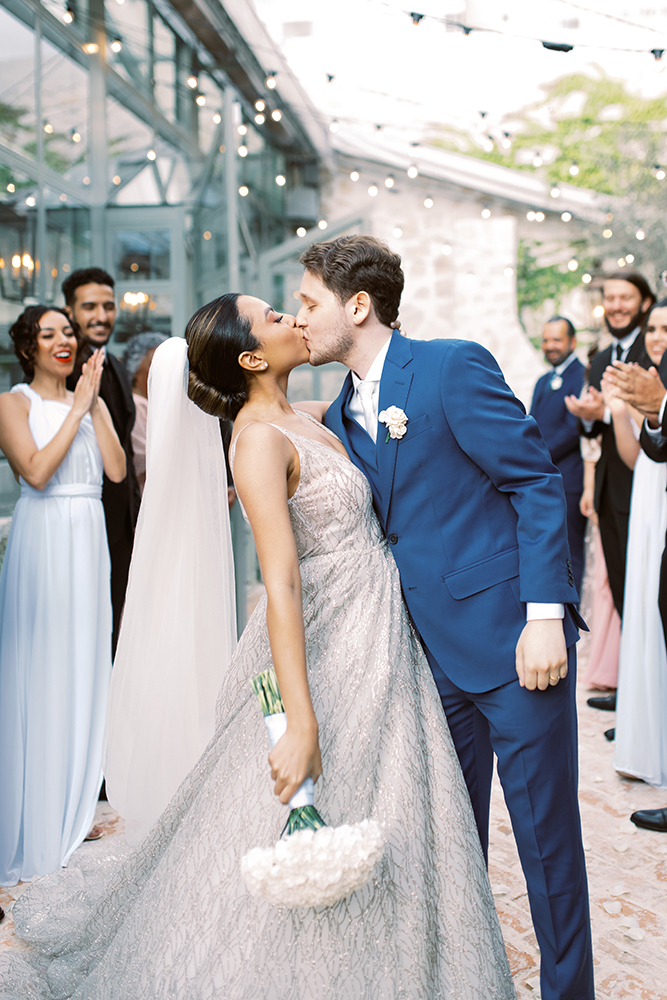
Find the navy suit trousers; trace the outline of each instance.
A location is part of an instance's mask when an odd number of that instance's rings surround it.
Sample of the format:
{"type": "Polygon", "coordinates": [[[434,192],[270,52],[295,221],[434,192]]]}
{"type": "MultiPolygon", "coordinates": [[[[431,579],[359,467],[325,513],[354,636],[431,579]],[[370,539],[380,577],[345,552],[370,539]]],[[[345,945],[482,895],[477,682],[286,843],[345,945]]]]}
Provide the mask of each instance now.
{"type": "Polygon", "coordinates": [[[541,991],[543,1000],[595,1000],[587,881],[577,794],[578,770],[576,698],[576,646],[569,648],[569,671],[566,679],[544,691],[529,691],[516,680],[488,692],[467,693],[452,682],[426,649],[471,798],[484,852],[488,857],[488,827],[494,752],[498,759],[498,769],[526,881],[532,917],[541,953],[541,991]]]}

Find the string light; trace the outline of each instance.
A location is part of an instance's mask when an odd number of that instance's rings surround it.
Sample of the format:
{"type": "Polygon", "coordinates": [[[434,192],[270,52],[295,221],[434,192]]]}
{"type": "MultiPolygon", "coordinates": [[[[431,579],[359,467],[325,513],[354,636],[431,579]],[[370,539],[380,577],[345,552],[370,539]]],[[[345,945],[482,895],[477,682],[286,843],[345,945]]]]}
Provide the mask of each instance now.
{"type": "Polygon", "coordinates": [[[651,53],[654,57],[654,68],[656,72],[661,73],[665,67],[663,61],[664,49],[651,49],[651,53]]]}
{"type": "Polygon", "coordinates": [[[266,104],[264,100],[258,99],[254,104],[255,110],[259,112],[263,112],[266,108],[266,104]]]}
{"type": "Polygon", "coordinates": [[[26,205],[29,207],[34,207],[36,203],[36,200],[34,196],[28,196],[25,201],[26,205]]]}
{"type": "Polygon", "coordinates": [[[355,170],[351,171],[350,176],[351,181],[356,182],[360,179],[360,175],[359,171],[355,170]]]}
{"type": "Polygon", "coordinates": [[[12,257],[12,262],[11,260],[12,265],[15,269],[19,268],[21,265],[21,259],[20,255],[17,254],[12,257]]]}
{"type": "Polygon", "coordinates": [[[220,124],[222,120],[221,114],[217,113],[216,112],[213,116],[213,122],[216,124],[220,124]]]}
{"type": "Polygon", "coordinates": [[[153,161],[156,159],[156,155],[157,155],[154,149],[149,149],[146,155],[149,160],[153,161]]]}
{"type": "Polygon", "coordinates": [[[257,125],[261,125],[265,123],[265,115],[261,113],[259,113],[255,115],[254,120],[257,125]]]}
{"type": "Polygon", "coordinates": [[[201,107],[205,106],[206,102],[206,98],[204,94],[198,94],[195,100],[196,104],[200,107],[201,107]]]}
{"type": "Polygon", "coordinates": [[[245,185],[241,185],[238,190],[239,195],[242,197],[247,197],[249,193],[249,188],[245,185]]]}
{"type": "Polygon", "coordinates": [[[658,165],[654,168],[655,174],[656,179],[661,180],[665,179],[665,176],[667,176],[666,171],[658,165]]]}
{"type": "Polygon", "coordinates": [[[278,109],[276,109],[271,112],[271,117],[274,122],[278,122],[281,121],[282,117],[282,112],[278,109]]]}
{"type": "Polygon", "coordinates": [[[389,189],[393,188],[395,184],[395,180],[393,176],[389,175],[390,176],[386,177],[384,182],[385,186],[389,189]]]}
{"type": "Polygon", "coordinates": [[[114,175],[112,179],[112,183],[117,186],[121,184],[121,179],[120,175],[116,174],[117,175],[114,175]]]}
{"type": "Polygon", "coordinates": [[[626,266],[626,262],[624,258],[619,258],[617,261],[618,267],[622,267],[626,266]]]}
{"type": "Polygon", "coordinates": [[[119,53],[122,48],[122,44],[120,39],[114,39],[110,45],[111,50],[115,53],[119,53]]]}
{"type": "Polygon", "coordinates": [[[244,124],[240,124],[237,129],[237,133],[242,136],[245,136],[247,133],[247,126],[244,124]]]}
{"type": "Polygon", "coordinates": [[[269,71],[269,72],[265,80],[265,84],[268,89],[272,90],[276,88],[277,84],[275,71],[269,71]]]}
{"type": "Polygon", "coordinates": [[[203,238],[208,241],[212,238],[212,235],[210,231],[205,231],[203,234],[203,238]]]}
{"type": "Polygon", "coordinates": [[[322,219],[318,221],[318,228],[321,230],[326,230],[328,226],[328,224],[326,220],[322,219]]]}
{"type": "Polygon", "coordinates": [[[642,229],[638,229],[635,235],[637,240],[641,241],[645,239],[645,233],[642,229]]]}
{"type": "Polygon", "coordinates": [[[10,193],[15,193],[15,185],[11,182],[7,184],[6,190],[10,193]]]}
{"type": "Polygon", "coordinates": [[[485,152],[492,152],[494,148],[494,144],[493,139],[488,135],[484,140],[482,144],[483,148],[485,152]]]}
{"type": "Polygon", "coordinates": [[[572,218],[571,213],[566,211],[561,214],[561,220],[565,222],[569,222],[572,218]]]}
{"type": "Polygon", "coordinates": [[[245,158],[248,154],[248,149],[245,145],[241,145],[238,149],[238,155],[243,158],[245,158]]]}
{"type": "Polygon", "coordinates": [[[614,232],[610,229],[608,228],[604,230],[602,234],[605,239],[608,239],[612,237],[613,233],[614,232]]]}
{"type": "Polygon", "coordinates": [[[535,212],[533,211],[528,211],[526,215],[526,219],[529,221],[535,221],[535,212]]]}
{"type": "Polygon", "coordinates": [[[409,166],[407,172],[407,176],[411,179],[415,179],[418,175],[419,172],[417,166],[413,164],[413,165],[409,166]]]}
{"type": "Polygon", "coordinates": [[[627,263],[633,263],[635,259],[634,255],[630,253],[631,254],[626,254],[625,258],[627,263]]]}
{"type": "Polygon", "coordinates": [[[559,197],[561,193],[559,188],[555,186],[551,188],[550,193],[551,197],[555,199],[559,197]]]}
{"type": "Polygon", "coordinates": [[[376,184],[371,184],[368,188],[368,193],[371,197],[375,197],[379,194],[379,190],[376,184]]]}
{"type": "Polygon", "coordinates": [[[568,270],[572,271],[573,272],[577,270],[579,265],[577,260],[573,258],[568,262],[567,266],[568,270]]]}
{"type": "Polygon", "coordinates": [[[48,134],[52,134],[54,130],[52,125],[48,122],[44,124],[43,129],[44,127],[44,132],[48,134]]]}
{"type": "Polygon", "coordinates": [[[83,50],[86,54],[93,55],[99,53],[99,45],[94,42],[89,42],[82,46],[83,50]]]}
{"type": "Polygon", "coordinates": [[[504,271],[504,275],[507,277],[512,277],[514,274],[514,269],[511,267],[506,267],[504,271]]]}
{"type": "Polygon", "coordinates": [[[67,10],[63,13],[62,18],[63,22],[67,24],[71,24],[74,19],[72,12],[69,10],[67,10]]]}
{"type": "Polygon", "coordinates": [[[296,235],[301,238],[305,237],[307,232],[305,228],[301,226],[302,227],[298,227],[296,231],[296,235]]]}
{"type": "Polygon", "coordinates": [[[512,143],[509,132],[503,133],[504,137],[501,144],[504,149],[508,150],[512,147],[512,143]]]}
{"type": "Polygon", "coordinates": [[[397,227],[392,230],[392,235],[394,238],[399,239],[402,237],[403,233],[402,229],[398,227],[397,227]]]}
{"type": "Polygon", "coordinates": [[[570,176],[574,177],[578,175],[580,171],[579,165],[575,162],[569,167],[569,172],[570,176]]]}
{"type": "Polygon", "coordinates": [[[484,220],[490,218],[491,214],[491,211],[488,207],[484,207],[481,212],[481,216],[484,220]]]}
{"type": "Polygon", "coordinates": [[[280,187],[284,186],[286,183],[286,179],[284,175],[280,174],[275,177],[275,183],[280,187]]]}
{"type": "Polygon", "coordinates": [[[90,177],[88,176],[84,176],[82,183],[87,186],[89,186],[91,182],[90,177]]]}
{"type": "Polygon", "coordinates": [[[410,15],[413,24],[418,26],[424,17],[424,15],[416,12],[411,12],[410,15]]]}
{"type": "Polygon", "coordinates": [[[541,212],[543,211],[539,211],[535,213],[535,221],[542,222],[544,221],[545,217],[545,213],[541,212]]]}
{"type": "Polygon", "coordinates": [[[339,124],[337,120],[335,119],[330,122],[329,127],[329,131],[333,133],[337,132],[339,128],[339,124]]]}
{"type": "Polygon", "coordinates": [[[81,134],[75,129],[73,129],[71,133],[71,140],[75,143],[79,143],[81,140],[81,134]]]}
{"type": "Polygon", "coordinates": [[[590,283],[592,279],[592,276],[588,273],[584,273],[582,276],[582,282],[586,284],[590,283]]]}
{"type": "Polygon", "coordinates": [[[604,306],[600,305],[596,305],[593,310],[593,316],[598,319],[601,319],[604,315],[604,306]]]}
{"type": "Polygon", "coordinates": [[[433,198],[429,197],[425,198],[423,203],[425,208],[429,209],[433,207],[434,203],[433,198]]]}
{"type": "Polygon", "coordinates": [[[538,167],[542,165],[543,161],[542,157],[541,157],[538,152],[533,158],[532,163],[534,167],[538,167]]]}
{"type": "Polygon", "coordinates": [[[194,75],[190,75],[187,79],[187,86],[193,90],[198,88],[198,78],[194,75]]]}
{"type": "Polygon", "coordinates": [[[452,246],[448,244],[444,244],[442,247],[442,251],[443,255],[447,256],[451,255],[452,251],[452,246]]]}

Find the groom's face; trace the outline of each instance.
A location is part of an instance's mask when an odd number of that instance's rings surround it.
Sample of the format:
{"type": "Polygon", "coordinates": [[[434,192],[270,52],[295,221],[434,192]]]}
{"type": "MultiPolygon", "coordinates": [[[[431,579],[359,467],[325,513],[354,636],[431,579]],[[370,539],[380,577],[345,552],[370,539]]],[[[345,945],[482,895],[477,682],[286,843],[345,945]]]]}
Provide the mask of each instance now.
{"type": "Polygon", "coordinates": [[[345,308],[333,292],[329,290],[317,276],[306,270],[302,280],[299,293],[301,305],[295,321],[303,331],[304,339],[310,355],[310,365],[319,366],[334,361],[343,361],[355,345],[357,328],[349,319],[345,308]]]}

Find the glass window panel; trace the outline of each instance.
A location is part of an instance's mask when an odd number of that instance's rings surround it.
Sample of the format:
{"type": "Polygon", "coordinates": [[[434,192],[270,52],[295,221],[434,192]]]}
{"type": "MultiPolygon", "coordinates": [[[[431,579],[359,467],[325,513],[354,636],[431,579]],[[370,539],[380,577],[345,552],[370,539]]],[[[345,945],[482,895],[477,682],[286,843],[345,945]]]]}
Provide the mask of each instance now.
{"type": "Polygon", "coordinates": [[[46,280],[46,302],[62,302],[61,284],[70,272],[91,265],[91,223],[90,210],[68,197],[45,189],[47,229],[46,280]]]}
{"type": "Polygon", "coordinates": [[[34,136],[35,122],[34,36],[32,31],[0,6],[0,37],[2,41],[0,48],[0,141],[32,158],[36,155],[36,144],[34,136]]]}
{"type": "Polygon", "coordinates": [[[202,151],[207,152],[215,136],[218,125],[214,120],[215,114],[223,116],[224,99],[222,91],[211,77],[203,72],[199,74],[199,85],[197,93],[205,99],[205,105],[198,107],[198,117],[199,145],[202,151]]]}
{"type": "Polygon", "coordinates": [[[169,230],[149,230],[145,232],[121,231],[114,233],[113,246],[113,255],[116,279],[120,281],[168,280],[170,276],[170,246],[171,234],[169,230]]]}
{"type": "Polygon", "coordinates": [[[36,247],[37,229],[37,188],[33,182],[15,177],[15,193],[5,193],[0,202],[0,300],[4,304],[10,302],[22,305],[25,299],[35,297],[37,287],[36,247]]]}
{"type": "Polygon", "coordinates": [[[110,65],[122,76],[144,89],[148,88],[150,60],[149,7],[145,0],[123,0],[122,5],[113,0],[106,0],[105,9],[107,36],[110,43],[117,40],[122,44],[119,52],[114,51],[109,43],[107,55],[110,65]]]}
{"type": "MultiPolygon", "coordinates": [[[[128,153],[142,152],[145,158],[146,151],[152,146],[153,134],[147,125],[112,97],[107,97],[106,102],[108,146],[109,158],[112,161],[122,156],[126,157],[128,153]]],[[[122,171],[118,171],[119,176],[124,179],[122,171]]]]}
{"type": "Polygon", "coordinates": [[[175,120],[176,108],[176,50],[174,34],[158,15],[154,15],[154,62],[153,71],[155,100],[161,111],[171,120],[175,120]]]}
{"type": "Polygon", "coordinates": [[[66,174],[72,167],[86,163],[87,155],[88,75],[84,69],[46,40],[41,45],[42,75],[42,111],[44,122],[44,158],[47,166],[59,173],[66,174]]]}
{"type": "Polygon", "coordinates": [[[122,354],[124,344],[134,335],[144,332],[155,332],[171,335],[172,329],[173,298],[171,294],[152,294],[139,290],[129,290],[123,291],[122,286],[118,289],[119,299],[119,308],[111,348],[117,354],[122,354]]]}

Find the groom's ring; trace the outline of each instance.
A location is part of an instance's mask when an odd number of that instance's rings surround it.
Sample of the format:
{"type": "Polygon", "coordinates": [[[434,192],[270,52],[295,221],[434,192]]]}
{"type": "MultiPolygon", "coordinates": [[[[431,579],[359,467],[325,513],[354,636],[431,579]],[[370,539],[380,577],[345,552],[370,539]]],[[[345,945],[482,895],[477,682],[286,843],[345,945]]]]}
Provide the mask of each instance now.
{"type": "Polygon", "coordinates": [[[554,683],[558,682],[560,678],[559,675],[552,675],[550,676],[550,680],[553,684],[554,683]]]}

